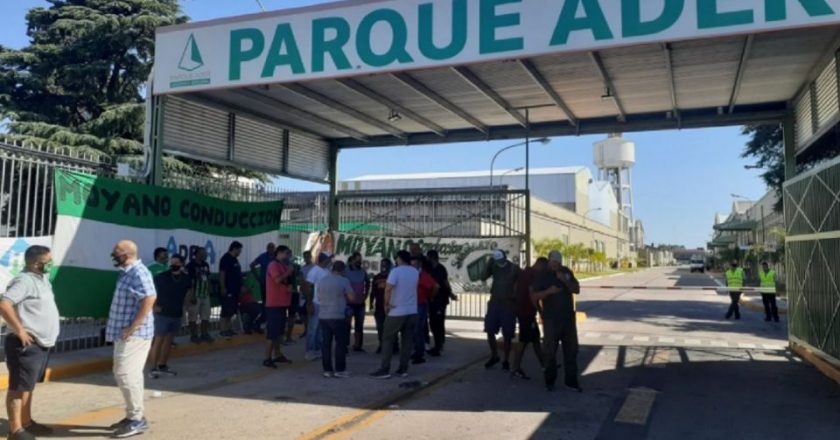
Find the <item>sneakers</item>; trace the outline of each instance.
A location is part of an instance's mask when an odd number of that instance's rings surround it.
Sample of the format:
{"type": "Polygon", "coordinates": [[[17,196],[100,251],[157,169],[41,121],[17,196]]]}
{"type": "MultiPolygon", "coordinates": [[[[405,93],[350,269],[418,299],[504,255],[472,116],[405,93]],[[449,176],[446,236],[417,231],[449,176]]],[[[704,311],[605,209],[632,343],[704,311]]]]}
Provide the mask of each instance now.
{"type": "Polygon", "coordinates": [[[325,378],[332,378],[334,377],[334,373],[332,372],[326,371],[322,373],[322,376],[325,378]]]}
{"type": "Polygon", "coordinates": [[[391,378],[391,375],[387,370],[381,369],[370,374],[370,377],[376,379],[387,379],[391,378]]]}
{"type": "Polygon", "coordinates": [[[525,374],[525,373],[522,369],[518,369],[514,371],[513,371],[511,375],[514,379],[515,378],[526,380],[530,380],[531,378],[525,374]]]}
{"type": "Polygon", "coordinates": [[[121,428],[126,425],[130,424],[131,420],[127,418],[125,418],[109,426],[109,429],[113,430],[117,430],[121,428]]]}
{"type": "Polygon", "coordinates": [[[565,386],[570,389],[574,390],[582,394],[583,390],[579,384],[580,383],[565,383],[565,386]]]}
{"type": "Polygon", "coordinates": [[[395,375],[399,377],[404,378],[408,376],[408,372],[407,369],[403,368],[399,368],[395,373],[395,375]]]}
{"type": "Polygon", "coordinates": [[[303,358],[307,361],[313,361],[317,360],[321,358],[321,353],[319,352],[307,352],[303,358]]]}
{"type": "Polygon", "coordinates": [[[361,353],[366,353],[365,349],[362,347],[353,347],[352,351],[354,352],[361,353]]]}
{"type": "Polygon", "coordinates": [[[117,429],[113,436],[116,438],[125,438],[141,434],[145,432],[149,429],[149,425],[145,418],[138,421],[129,421],[128,423],[117,429]]]}
{"type": "Polygon", "coordinates": [[[441,352],[439,349],[435,348],[428,350],[425,352],[430,356],[435,357],[439,357],[441,356],[441,352]]]}
{"type": "Polygon", "coordinates": [[[262,364],[263,366],[268,368],[277,369],[278,367],[276,363],[273,360],[269,359],[265,359],[262,364]]]}
{"type": "Polygon", "coordinates": [[[484,368],[489,369],[493,367],[500,362],[500,358],[496,356],[493,357],[492,357],[485,363],[484,368]]]}
{"type": "Polygon", "coordinates": [[[157,371],[162,375],[173,376],[177,376],[177,372],[173,370],[172,370],[166,365],[160,365],[157,367],[157,371]]]}
{"type": "Polygon", "coordinates": [[[418,365],[416,364],[422,364],[426,362],[425,358],[419,357],[416,357],[412,358],[412,364],[418,365]]]}
{"type": "Polygon", "coordinates": [[[272,362],[277,363],[292,363],[292,361],[285,356],[282,356],[272,359],[272,362]]]}
{"type": "Polygon", "coordinates": [[[13,434],[9,434],[8,439],[13,440],[34,440],[37,438],[33,434],[29,432],[24,429],[20,429],[13,434]]]}
{"type": "Polygon", "coordinates": [[[37,436],[51,436],[54,432],[53,428],[46,425],[41,424],[33,420],[32,420],[29,426],[23,427],[27,432],[37,436]]]}
{"type": "Polygon", "coordinates": [[[349,378],[351,377],[350,373],[349,373],[345,371],[341,371],[339,372],[335,372],[334,375],[335,378],[349,378]]]}

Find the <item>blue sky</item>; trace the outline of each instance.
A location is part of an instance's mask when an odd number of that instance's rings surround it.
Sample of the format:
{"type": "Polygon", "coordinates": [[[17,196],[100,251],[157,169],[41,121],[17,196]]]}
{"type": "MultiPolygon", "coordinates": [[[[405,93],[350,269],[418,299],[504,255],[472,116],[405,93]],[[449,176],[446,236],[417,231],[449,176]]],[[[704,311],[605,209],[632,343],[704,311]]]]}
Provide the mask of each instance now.
{"type": "MultiPolygon", "coordinates": [[[[747,138],[740,134],[740,127],[714,129],[633,133],[625,136],[637,143],[637,164],[633,171],[635,213],[645,224],[646,242],[683,244],[690,247],[704,246],[711,232],[715,212],[729,212],[733,193],[757,200],[766,190],[756,171],[743,169],[751,163],[739,157],[747,138]]],[[[345,179],[367,174],[446,171],[487,170],[495,151],[514,142],[500,141],[382,149],[363,149],[341,152],[339,177],[345,179]]],[[[550,145],[532,147],[531,167],[586,165],[592,169],[592,144],[604,136],[556,137],[550,145]]],[[[16,48],[27,45],[25,14],[30,7],[46,5],[44,0],[3,0],[3,12],[0,16],[0,44],[16,48]]],[[[256,12],[260,10],[256,0],[182,0],[184,11],[195,21],[256,12]]],[[[524,149],[515,149],[502,154],[495,165],[499,168],[515,168],[524,165],[524,149]]],[[[299,6],[324,2],[309,0],[261,0],[267,10],[299,6]]],[[[280,185],[292,189],[322,189],[317,185],[281,178],[280,185]]]]}

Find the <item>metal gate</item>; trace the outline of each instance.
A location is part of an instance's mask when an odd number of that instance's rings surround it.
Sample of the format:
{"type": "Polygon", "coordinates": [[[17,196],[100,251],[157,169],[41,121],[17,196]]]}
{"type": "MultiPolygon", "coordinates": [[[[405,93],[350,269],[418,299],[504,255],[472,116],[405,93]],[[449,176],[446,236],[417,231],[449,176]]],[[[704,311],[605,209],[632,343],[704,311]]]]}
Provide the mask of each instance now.
{"type": "MultiPolygon", "coordinates": [[[[405,238],[436,237],[449,238],[519,238],[523,244],[527,243],[527,216],[528,192],[519,190],[460,189],[456,190],[392,191],[363,191],[341,192],[337,199],[341,232],[365,235],[381,235],[405,238]]],[[[479,319],[484,317],[489,296],[489,286],[482,284],[453,284],[452,288],[460,300],[450,303],[448,315],[459,318],[479,319]]],[[[524,247],[520,256],[513,256],[524,262],[524,247]]]]}
{"type": "Polygon", "coordinates": [[[789,328],[791,340],[816,350],[840,363],[840,157],[786,182],[784,189],[784,202],[787,233],[786,242],[787,289],[789,300],[789,328]]]}

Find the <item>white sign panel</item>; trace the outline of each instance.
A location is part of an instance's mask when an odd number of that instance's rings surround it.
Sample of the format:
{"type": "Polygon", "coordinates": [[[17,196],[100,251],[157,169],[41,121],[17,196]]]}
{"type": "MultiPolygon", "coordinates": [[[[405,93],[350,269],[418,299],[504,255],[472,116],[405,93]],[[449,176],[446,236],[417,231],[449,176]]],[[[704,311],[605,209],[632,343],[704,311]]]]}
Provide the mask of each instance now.
{"type": "Polygon", "coordinates": [[[367,2],[346,2],[159,29],[156,38],[154,89],[155,94],[276,83],[463,64],[499,59],[514,59],[544,54],[599,49],[624,45],[669,41],[834,24],[840,22],[840,0],[375,0],[367,2]]]}

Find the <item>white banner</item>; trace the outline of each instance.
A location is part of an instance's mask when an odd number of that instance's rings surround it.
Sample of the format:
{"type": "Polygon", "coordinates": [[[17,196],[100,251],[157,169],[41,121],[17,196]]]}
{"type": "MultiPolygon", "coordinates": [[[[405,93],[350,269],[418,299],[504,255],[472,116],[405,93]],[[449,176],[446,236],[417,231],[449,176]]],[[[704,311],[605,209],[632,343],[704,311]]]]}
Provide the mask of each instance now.
{"type": "Polygon", "coordinates": [[[371,0],[321,5],[163,28],[157,31],[154,76],[154,94],[183,91],[257,85],[464,64],[494,60],[526,58],[544,54],[601,49],[618,46],[722,36],[836,24],[840,21],[840,0],[436,0],[371,0]]]}
{"type": "Polygon", "coordinates": [[[364,267],[370,272],[377,273],[380,268],[380,261],[384,258],[394,259],[396,253],[401,250],[408,250],[412,244],[419,244],[424,253],[430,250],[438,251],[441,263],[446,267],[452,283],[474,283],[480,281],[488,260],[496,249],[504,250],[512,261],[518,264],[521,247],[521,240],[517,238],[441,238],[437,237],[417,238],[400,238],[380,236],[358,235],[342,233],[312,233],[306,248],[313,252],[313,258],[317,258],[318,252],[327,252],[335,255],[337,259],[346,261],[352,253],[358,252],[362,255],[364,267]]]}
{"type": "Polygon", "coordinates": [[[39,245],[48,247],[52,246],[52,236],[43,236],[39,237],[26,237],[8,238],[4,237],[0,238],[0,292],[5,292],[6,287],[13,277],[17,275],[25,267],[24,254],[27,248],[34,245],[39,245]]]}

